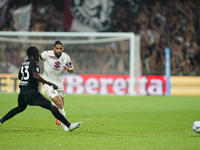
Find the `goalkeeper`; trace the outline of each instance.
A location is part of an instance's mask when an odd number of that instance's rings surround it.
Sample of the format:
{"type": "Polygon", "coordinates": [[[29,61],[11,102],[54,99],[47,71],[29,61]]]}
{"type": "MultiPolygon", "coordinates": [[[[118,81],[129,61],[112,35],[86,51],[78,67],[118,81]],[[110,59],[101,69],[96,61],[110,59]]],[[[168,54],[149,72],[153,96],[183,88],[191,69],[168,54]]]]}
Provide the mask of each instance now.
{"type": "MultiPolygon", "coordinates": [[[[61,80],[61,75],[64,70],[66,70],[70,73],[72,73],[74,72],[74,68],[71,62],[69,55],[63,52],[64,48],[64,45],[62,41],[58,40],[54,42],[53,50],[48,50],[41,53],[40,58],[42,60],[44,60],[44,71],[43,75],[44,79],[45,79],[52,82],[57,85],[58,85],[58,89],[56,90],[46,84],[43,85],[43,88],[45,92],[52,100],[55,103],[59,110],[63,115],[65,118],[64,101],[65,94],[64,89],[61,80]]],[[[68,131],[68,128],[63,124],[56,120],[56,124],[59,125],[61,125],[64,131],[68,131]]]]}

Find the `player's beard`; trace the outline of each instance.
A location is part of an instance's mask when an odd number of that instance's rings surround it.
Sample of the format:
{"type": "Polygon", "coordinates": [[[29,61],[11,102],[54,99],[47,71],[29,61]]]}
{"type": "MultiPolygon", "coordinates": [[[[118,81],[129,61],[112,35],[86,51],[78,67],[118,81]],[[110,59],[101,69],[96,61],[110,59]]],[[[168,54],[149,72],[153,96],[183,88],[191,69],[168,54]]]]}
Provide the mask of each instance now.
{"type": "Polygon", "coordinates": [[[62,53],[59,52],[54,55],[58,58],[60,57],[62,53]]]}

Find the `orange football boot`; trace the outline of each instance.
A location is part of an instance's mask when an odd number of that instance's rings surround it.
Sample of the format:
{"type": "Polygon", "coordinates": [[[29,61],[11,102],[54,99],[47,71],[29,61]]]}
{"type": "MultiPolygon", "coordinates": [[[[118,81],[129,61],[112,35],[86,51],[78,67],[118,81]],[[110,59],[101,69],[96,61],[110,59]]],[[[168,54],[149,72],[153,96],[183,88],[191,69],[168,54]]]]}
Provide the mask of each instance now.
{"type": "Polygon", "coordinates": [[[58,120],[56,120],[56,125],[61,125],[60,121],[58,120]]]}

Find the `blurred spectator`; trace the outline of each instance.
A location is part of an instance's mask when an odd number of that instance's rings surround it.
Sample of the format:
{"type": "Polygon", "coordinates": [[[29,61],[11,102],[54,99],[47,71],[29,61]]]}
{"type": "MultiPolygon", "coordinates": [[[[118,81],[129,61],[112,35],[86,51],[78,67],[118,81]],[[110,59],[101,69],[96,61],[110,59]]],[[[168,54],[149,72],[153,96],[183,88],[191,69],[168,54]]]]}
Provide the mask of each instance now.
{"type": "Polygon", "coordinates": [[[197,20],[200,19],[200,12],[199,14],[200,2],[197,0],[191,1],[187,0],[181,1],[171,1],[173,0],[159,2],[155,0],[147,0],[147,2],[139,16],[135,21],[137,24],[138,33],[141,35],[141,56],[142,62],[143,74],[164,74],[164,54],[164,50],[166,46],[169,46],[171,50],[171,71],[172,75],[196,75],[200,64],[198,55],[199,53],[199,46],[197,43],[199,28],[199,24],[197,20]]]}
{"type": "MultiPolygon", "coordinates": [[[[112,21],[118,32],[133,32],[141,36],[141,60],[142,74],[165,74],[165,55],[164,50],[166,46],[170,47],[171,53],[171,75],[200,75],[200,42],[198,42],[200,38],[200,0],[164,0],[160,1],[152,0],[146,0],[146,3],[137,18],[133,20],[128,10],[127,6],[119,4],[116,5],[113,15],[112,21]]],[[[64,4],[64,0],[59,0],[55,1],[51,0],[37,0],[33,1],[29,0],[10,0],[8,6],[5,25],[0,28],[3,31],[13,31],[13,25],[12,12],[18,8],[32,2],[33,6],[31,20],[30,31],[66,31],[63,25],[64,4]]],[[[96,47],[96,52],[103,54],[105,50],[109,51],[102,59],[108,63],[104,71],[110,71],[111,73],[114,71],[113,66],[117,66],[118,71],[122,73],[129,69],[129,63],[127,59],[120,58],[120,56],[128,55],[128,47],[120,43],[111,43],[103,48],[96,47]],[[111,52],[114,54],[112,58],[111,52]]],[[[95,69],[94,64],[98,67],[102,67],[101,62],[96,62],[97,59],[93,58],[97,56],[92,52],[95,47],[91,48],[91,47],[84,48],[80,46],[76,49],[87,52],[81,56],[79,62],[73,62],[80,68],[84,67],[83,62],[85,57],[89,57],[88,62],[84,62],[88,65],[91,65],[95,69]]],[[[6,61],[1,54],[0,60],[6,61]]],[[[77,52],[76,55],[80,55],[77,52]]]]}
{"type": "Polygon", "coordinates": [[[6,67],[7,62],[6,64],[6,58],[4,54],[4,49],[1,48],[0,51],[0,64],[1,70],[0,68],[0,73],[5,73],[6,71],[6,69],[7,65],[6,67]]]}

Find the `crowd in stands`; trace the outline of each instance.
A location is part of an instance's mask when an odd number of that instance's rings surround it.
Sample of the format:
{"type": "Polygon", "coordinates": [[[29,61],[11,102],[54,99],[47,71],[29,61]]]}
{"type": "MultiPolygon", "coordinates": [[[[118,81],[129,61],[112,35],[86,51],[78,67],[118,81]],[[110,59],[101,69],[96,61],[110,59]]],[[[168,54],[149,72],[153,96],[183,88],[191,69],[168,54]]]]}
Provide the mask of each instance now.
{"type": "MultiPolygon", "coordinates": [[[[154,0],[146,0],[146,3],[136,19],[132,19],[129,13],[127,6],[120,5],[116,5],[112,20],[117,29],[117,32],[133,32],[141,36],[141,60],[142,74],[158,74],[163,75],[165,72],[165,47],[169,47],[171,51],[171,74],[174,75],[192,75],[190,76],[200,75],[200,35],[199,37],[200,29],[200,0],[164,0],[160,1],[154,0]]],[[[63,25],[64,11],[64,0],[58,0],[55,2],[52,0],[34,0],[31,20],[30,31],[62,31],[67,32],[63,25]]],[[[9,0],[9,3],[6,15],[6,24],[0,28],[1,31],[13,31],[13,24],[11,12],[17,8],[29,4],[31,0],[9,0]]],[[[0,62],[5,61],[9,61],[4,53],[0,51],[0,62]]]]}
{"type": "Polygon", "coordinates": [[[4,25],[4,26],[1,27],[1,31],[11,31],[15,30],[13,26],[13,19],[12,12],[17,9],[23,6],[27,5],[31,3],[33,7],[32,6],[31,20],[30,27],[30,31],[64,31],[63,23],[64,7],[64,0],[55,0],[57,1],[49,0],[9,0],[9,1],[6,13],[6,21],[4,25]]]}
{"type": "Polygon", "coordinates": [[[169,46],[171,51],[171,75],[199,75],[200,69],[200,43],[199,39],[200,23],[200,1],[196,0],[191,1],[189,0],[164,0],[160,1],[152,0],[147,0],[142,10],[136,20],[129,21],[130,16],[126,15],[127,9],[126,7],[119,5],[117,7],[117,15],[116,13],[117,18],[114,18],[114,22],[117,27],[119,32],[133,32],[141,35],[141,62],[142,70],[143,74],[163,74],[165,67],[165,55],[164,50],[166,46],[169,46]]]}

